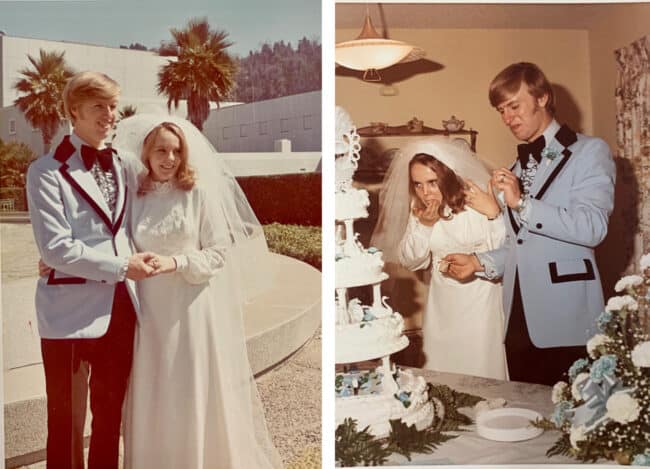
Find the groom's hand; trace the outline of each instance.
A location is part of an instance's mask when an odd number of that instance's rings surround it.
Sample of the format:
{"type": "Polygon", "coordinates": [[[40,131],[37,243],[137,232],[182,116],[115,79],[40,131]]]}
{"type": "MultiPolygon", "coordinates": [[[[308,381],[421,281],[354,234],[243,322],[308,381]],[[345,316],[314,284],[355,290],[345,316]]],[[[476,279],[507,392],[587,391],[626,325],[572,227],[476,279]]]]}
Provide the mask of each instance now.
{"type": "Polygon", "coordinates": [[[521,197],[521,188],[519,179],[511,171],[506,168],[501,168],[494,171],[491,179],[492,185],[497,191],[501,191],[503,192],[505,204],[511,208],[516,208],[521,197]]]}
{"type": "Polygon", "coordinates": [[[155,254],[148,252],[133,254],[129,259],[126,277],[132,280],[141,280],[152,275],[155,269],[147,263],[156,256],[155,254]]]}
{"type": "Polygon", "coordinates": [[[473,254],[450,254],[441,259],[444,261],[450,263],[446,274],[459,281],[464,281],[469,279],[477,272],[484,270],[477,257],[473,254]]]}

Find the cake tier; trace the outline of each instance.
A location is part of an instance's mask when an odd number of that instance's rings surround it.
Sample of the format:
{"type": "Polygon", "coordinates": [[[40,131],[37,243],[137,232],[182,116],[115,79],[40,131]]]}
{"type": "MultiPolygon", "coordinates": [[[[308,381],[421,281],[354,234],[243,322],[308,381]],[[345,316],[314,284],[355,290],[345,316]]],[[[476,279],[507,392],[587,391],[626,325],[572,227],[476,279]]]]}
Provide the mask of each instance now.
{"type": "Polygon", "coordinates": [[[357,395],[349,395],[350,386],[346,383],[348,375],[337,375],[337,394],[335,402],[336,412],[336,426],[340,425],[347,417],[356,420],[358,430],[369,426],[369,432],[380,438],[386,437],[390,431],[390,420],[399,419],[408,426],[414,425],[419,430],[423,430],[432,424],[435,414],[434,404],[428,400],[427,391],[427,384],[423,378],[414,376],[411,372],[400,370],[397,380],[399,389],[394,393],[384,393],[382,387],[383,375],[373,370],[368,378],[363,377],[354,379],[363,381],[357,395]]]}
{"type": "Polygon", "coordinates": [[[368,217],[369,196],[367,190],[350,187],[346,189],[335,192],[335,216],[336,220],[342,220],[366,218],[368,217]]]}
{"type": "Polygon", "coordinates": [[[335,348],[335,363],[348,363],[374,359],[395,353],[407,347],[409,343],[408,338],[403,335],[404,321],[399,313],[394,313],[389,316],[376,319],[348,324],[336,325],[335,348]]]}
{"type": "Polygon", "coordinates": [[[336,259],[335,266],[335,288],[348,288],[378,283],[387,279],[388,275],[383,272],[383,268],[384,264],[381,251],[371,250],[355,253],[351,256],[344,256],[336,259]]]}

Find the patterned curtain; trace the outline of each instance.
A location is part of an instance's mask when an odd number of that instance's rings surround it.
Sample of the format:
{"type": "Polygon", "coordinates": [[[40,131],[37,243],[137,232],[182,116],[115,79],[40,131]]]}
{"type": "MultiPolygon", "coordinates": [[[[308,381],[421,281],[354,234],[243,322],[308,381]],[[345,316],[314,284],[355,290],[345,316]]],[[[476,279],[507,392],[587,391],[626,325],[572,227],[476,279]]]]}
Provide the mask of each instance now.
{"type": "Polygon", "coordinates": [[[650,36],[646,36],[629,45],[615,51],[618,73],[616,92],[617,156],[623,158],[629,170],[620,175],[619,183],[636,188],[628,206],[628,211],[624,215],[626,228],[635,234],[634,247],[630,246],[633,251],[628,258],[632,261],[627,270],[634,271],[640,257],[644,253],[650,252],[650,36]]]}

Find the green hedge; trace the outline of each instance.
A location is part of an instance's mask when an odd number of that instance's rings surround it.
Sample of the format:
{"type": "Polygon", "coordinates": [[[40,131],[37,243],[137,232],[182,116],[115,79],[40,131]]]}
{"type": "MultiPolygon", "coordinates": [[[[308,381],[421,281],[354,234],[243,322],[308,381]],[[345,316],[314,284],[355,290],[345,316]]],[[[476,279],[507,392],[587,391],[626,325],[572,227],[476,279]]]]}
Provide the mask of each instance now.
{"type": "Polygon", "coordinates": [[[237,179],[248,199],[259,220],[262,224],[279,223],[291,225],[321,226],[321,173],[302,173],[297,174],[239,177],[237,179]]]}
{"type": "Polygon", "coordinates": [[[320,227],[310,226],[285,225],[277,223],[274,223],[263,226],[269,249],[272,252],[292,257],[307,263],[322,271],[322,235],[320,227]]]}

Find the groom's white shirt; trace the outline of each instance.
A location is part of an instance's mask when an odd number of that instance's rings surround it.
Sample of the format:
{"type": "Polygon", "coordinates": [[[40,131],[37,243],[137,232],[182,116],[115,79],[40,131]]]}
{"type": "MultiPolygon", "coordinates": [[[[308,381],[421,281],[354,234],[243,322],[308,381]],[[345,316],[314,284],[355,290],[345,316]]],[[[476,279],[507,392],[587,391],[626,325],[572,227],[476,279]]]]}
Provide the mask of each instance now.
{"type": "MultiPolygon", "coordinates": [[[[36,309],[40,336],[44,338],[94,338],[102,336],[107,331],[110,320],[115,286],[124,274],[123,267],[132,250],[129,234],[129,197],[126,185],[129,178],[119,155],[113,159],[117,198],[114,215],[110,210],[91,172],[85,168],[80,152],[83,141],[75,133],[64,138],[54,151],[39,158],[30,165],[27,175],[27,197],[34,236],[42,259],[52,270],[48,276],[39,278],[36,291],[36,309]]],[[[139,315],[139,306],[134,282],[126,278],[125,282],[135,309],[139,315]]]]}

